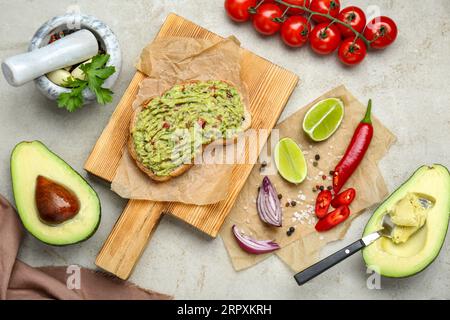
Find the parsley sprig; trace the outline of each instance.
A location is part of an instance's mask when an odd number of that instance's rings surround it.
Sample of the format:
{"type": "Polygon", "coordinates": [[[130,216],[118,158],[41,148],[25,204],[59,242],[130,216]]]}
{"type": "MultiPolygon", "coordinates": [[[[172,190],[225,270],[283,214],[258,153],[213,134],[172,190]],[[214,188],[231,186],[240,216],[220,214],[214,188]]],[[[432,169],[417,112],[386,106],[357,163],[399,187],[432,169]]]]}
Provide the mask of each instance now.
{"type": "Polygon", "coordinates": [[[100,54],[92,58],[92,61],[81,65],[80,68],[83,72],[85,76],[85,80],[69,77],[65,82],[66,87],[71,88],[71,92],[60,94],[57,101],[58,103],[58,107],[67,109],[69,112],[73,112],[79,109],[83,106],[84,99],[82,93],[85,88],[89,88],[96,96],[98,103],[103,105],[112,102],[112,95],[113,93],[110,89],[102,87],[106,79],[110,77],[116,71],[114,66],[105,66],[110,57],[108,54],[100,54]]]}

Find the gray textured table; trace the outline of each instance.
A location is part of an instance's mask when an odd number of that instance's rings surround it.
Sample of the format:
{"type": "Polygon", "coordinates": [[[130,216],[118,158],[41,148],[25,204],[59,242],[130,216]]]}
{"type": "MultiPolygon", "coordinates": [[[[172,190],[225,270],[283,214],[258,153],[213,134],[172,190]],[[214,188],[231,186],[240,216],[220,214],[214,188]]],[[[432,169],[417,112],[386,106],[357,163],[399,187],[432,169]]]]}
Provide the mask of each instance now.
{"type": "MultiPolygon", "coordinates": [[[[365,10],[370,4],[379,6],[384,14],[393,17],[399,25],[400,34],[396,44],[385,52],[371,54],[364,64],[354,69],[345,69],[333,57],[319,58],[308,49],[290,50],[284,47],[278,37],[262,38],[253,31],[250,25],[235,25],[226,18],[221,0],[106,1],[0,0],[0,40],[0,59],[26,50],[28,41],[36,29],[46,20],[55,15],[62,14],[74,3],[80,6],[82,12],[94,15],[108,23],[118,36],[123,50],[124,65],[121,76],[115,88],[114,104],[102,107],[93,105],[73,114],[60,110],[38,93],[32,84],[13,89],[0,77],[1,114],[0,122],[0,192],[12,200],[9,167],[9,154],[18,141],[40,139],[84,175],[81,167],[134,73],[133,63],[144,45],[154,37],[168,13],[175,12],[223,36],[234,34],[241,40],[243,46],[272,61],[297,73],[302,80],[287,106],[282,119],[326,91],[340,84],[345,84],[362,102],[373,97],[375,105],[374,113],[398,136],[398,141],[380,165],[390,190],[394,189],[421,164],[441,163],[450,167],[450,149],[448,145],[450,133],[450,92],[448,85],[450,75],[450,2],[446,0],[434,0],[425,6],[420,0],[402,1],[382,0],[344,1],[344,5],[359,3],[365,10]]],[[[174,295],[178,298],[245,298],[290,299],[359,298],[378,299],[431,298],[435,299],[450,298],[450,250],[448,239],[437,261],[423,273],[410,279],[396,280],[382,279],[382,290],[369,290],[366,286],[367,275],[361,256],[357,254],[321,277],[301,288],[297,287],[289,269],[274,256],[253,268],[239,273],[233,270],[220,237],[213,241],[173,218],[164,217],[134,273],[131,280],[142,286],[174,295]]],[[[94,268],[94,259],[126,202],[110,191],[106,183],[87,177],[99,194],[102,202],[103,218],[100,228],[93,238],[82,244],[64,248],[48,247],[28,235],[23,243],[21,258],[32,265],[54,265],[77,264],[94,268]]],[[[371,213],[366,213],[354,222],[345,240],[326,249],[326,254],[359,236],[371,213]]]]}

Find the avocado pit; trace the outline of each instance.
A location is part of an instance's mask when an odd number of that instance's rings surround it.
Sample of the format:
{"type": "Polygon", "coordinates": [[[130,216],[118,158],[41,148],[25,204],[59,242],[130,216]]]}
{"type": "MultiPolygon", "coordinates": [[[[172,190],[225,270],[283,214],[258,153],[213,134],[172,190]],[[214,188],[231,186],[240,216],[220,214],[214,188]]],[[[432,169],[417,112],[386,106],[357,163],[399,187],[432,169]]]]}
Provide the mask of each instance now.
{"type": "Polygon", "coordinates": [[[74,217],[79,213],[80,205],[78,198],[73,192],[62,185],[54,181],[43,176],[39,175],[36,180],[35,197],[36,204],[39,216],[42,221],[48,224],[60,224],[74,217]]]}

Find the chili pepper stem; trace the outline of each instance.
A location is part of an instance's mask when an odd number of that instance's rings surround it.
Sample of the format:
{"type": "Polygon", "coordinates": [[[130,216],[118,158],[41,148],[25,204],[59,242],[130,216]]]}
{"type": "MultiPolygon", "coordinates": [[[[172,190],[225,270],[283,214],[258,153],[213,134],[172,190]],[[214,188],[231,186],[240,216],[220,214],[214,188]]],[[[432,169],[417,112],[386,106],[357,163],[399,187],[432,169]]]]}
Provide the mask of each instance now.
{"type": "Polygon", "coordinates": [[[361,123],[372,124],[371,116],[372,104],[372,99],[370,99],[368,103],[367,111],[366,112],[365,116],[361,122],[361,123]]]}

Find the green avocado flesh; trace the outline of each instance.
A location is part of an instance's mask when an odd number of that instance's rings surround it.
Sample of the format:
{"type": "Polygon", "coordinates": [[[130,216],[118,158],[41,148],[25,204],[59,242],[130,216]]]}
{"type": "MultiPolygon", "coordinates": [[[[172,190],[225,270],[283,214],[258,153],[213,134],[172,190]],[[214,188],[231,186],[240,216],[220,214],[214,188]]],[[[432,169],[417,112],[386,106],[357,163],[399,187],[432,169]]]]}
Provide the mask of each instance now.
{"type": "Polygon", "coordinates": [[[398,278],[411,276],[420,272],[433,262],[438,255],[445,239],[448,227],[450,212],[450,175],[448,169],[440,165],[424,166],[418,169],[411,178],[397,190],[376,210],[366,226],[363,237],[382,229],[382,218],[387,214],[391,215],[393,222],[399,224],[394,228],[393,239],[381,238],[363,250],[363,257],[367,266],[384,276],[398,278]],[[434,204],[429,208],[422,208],[418,202],[418,198],[425,198],[434,204]]]}
{"type": "Polygon", "coordinates": [[[167,176],[182,164],[191,163],[192,158],[201,150],[202,145],[210,143],[219,138],[227,139],[239,132],[245,119],[244,105],[240,95],[236,88],[222,81],[204,81],[174,86],[162,96],[152,99],[146,108],[139,113],[132,135],[135,150],[140,162],[158,176],[167,176]]]}
{"type": "Polygon", "coordinates": [[[85,240],[94,234],[100,222],[101,214],[101,208],[99,199],[96,193],[92,188],[76,171],[39,141],[19,143],[14,149],[11,156],[11,171],[13,190],[17,210],[24,226],[31,234],[41,241],[53,245],[65,245],[77,243],[85,240]],[[72,192],[77,198],[79,202],[79,211],[74,217],[59,224],[49,224],[42,221],[37,208],[35,193],[37,176],[43,176],[63,186],[72,192]]]}

